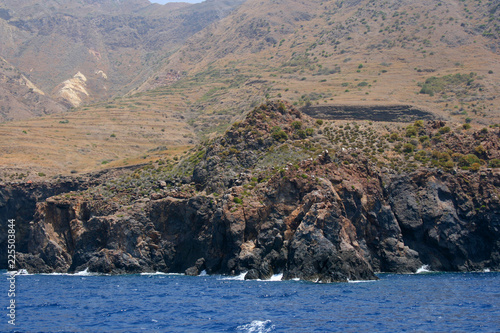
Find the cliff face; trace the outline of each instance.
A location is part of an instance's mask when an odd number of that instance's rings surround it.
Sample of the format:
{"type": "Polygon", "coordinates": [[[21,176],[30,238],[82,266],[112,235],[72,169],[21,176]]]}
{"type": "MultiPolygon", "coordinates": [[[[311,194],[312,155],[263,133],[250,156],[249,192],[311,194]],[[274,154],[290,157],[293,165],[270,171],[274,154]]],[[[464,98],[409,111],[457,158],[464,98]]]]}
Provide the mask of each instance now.
{"type": "MultiPolygon", "coordinates": [[[[7,229],[8,219],[14,219],[16,227],[16,250],[24,252],[28,251],[28,246],[32,241],[27,238],[30,231],[30,224],[37,209],[37,204],[45,200],[49,197],[59,194],[86,188],[89,185],[71,178],[66,178],[51,182],[31,183],[18,183],[0,184],[0,243],[7,244],[7,229]]],[[[7,269],[7,247],[5,246],[0,249],[0,269],[7,269]]]]}
{"type": "MultiPolygon", "coordinates": [[[[82,191],[128,171],[132,167],[99,172],[80,177],[60,177],[55,179],[24,182],[20,181],[0,182],[0,244],[7,244],[8,219],[15,219],[16,243],[16,252],[27,253],[32,249],[40,245],[32,238],[31,231],[33,227],[33,221],[37,219],[40,213],[47,203],[53,201],[51,197],[64,194],[64,197],[71,196],[74,191],[82,191]]],[[[7,269],[7,247],[0,247],[0,269],[7,269]]],[[[47,224],[57,220],[58,216],[53,216],[51,220],[47,220],[47,224]]],[[[53,222],[57,224],[61,222],[53,222]]]]}
{"type": "Polygon", "coordinates": [[[83,192],[54,196],[38,204],[33,223],[26,227],[26,245],[18,254],[19,266],[31,272],[71,272],[85,270],[105,273],[176,272],[197,275],[204,269],[210,274],[238,274],[245,271],[248,279],[267,278],[276,273],[283,273],[284,278],[328,282],[376,278],[375,272],[414,272],[425,263],[435,270],[457,271],[500,270],[500,202],[498,195],[500,176],[497,169],[482,168],[477,171],[451,170],[445,172],[437,168],[418,168],[413,171],[400,173],[373,163],[366,156],[325,151],[305,159],[304,150],[294,151],[296,162],[287,162],[293,145],[312,145],[306,138],[314,121],[284,103],[264,105],[250,113],[247,119],[231,128],[225,135],[202,148],[170,171],[176,178],[161,182],[150,185],[151,193],[141,198],[133,193],[143,175],[149,182],[153,174],[162,174],[151,165],[141,172],[134,172],[122,183],[117,181],[83,192]]]}
{"type": "Polygon", "coordinates": [[[245,197],[243,187],[235,186],[219,198],[203,195],[184,198],[168,197],[137,202],[126,213],[106,207],[104,203],[91,203],[77,199],[51,198],[38,206],[36,219],[29,229],[27,254],[19,254],[20,265],[30,271],[47,272],[79,271],[87,268],[91,271],[107,273],[134,273],[146,271],[183,272],[196,275],[200,272],[233,274],[248,271],[247,278],[267,278],[274,273],[283,272],[285,279],[298,278],[325,282],[375,278],[374,272],[414,272],[425,263],[434,270],[465,271],[500,268],[500,202],[496,193],[500,180],[498,173],[468,174],[453,176],[426,171],[403,175],[371,174],[369,170],[355,167],[339,168],[328,162],[314,166],[310,160],[300,165],[300,171],[311,167],[316,172],[325,173],[325,177],[297,178],[297,171],[290,170],[258,185],[254,194],[245,197]]]}

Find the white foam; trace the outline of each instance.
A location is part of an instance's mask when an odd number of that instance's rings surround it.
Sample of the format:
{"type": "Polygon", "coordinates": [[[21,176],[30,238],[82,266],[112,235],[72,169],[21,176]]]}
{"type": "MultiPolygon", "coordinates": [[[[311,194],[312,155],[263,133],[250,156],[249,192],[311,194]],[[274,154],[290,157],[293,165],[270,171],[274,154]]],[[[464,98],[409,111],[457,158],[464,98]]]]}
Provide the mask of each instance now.
{"type": "Polygon", "coordinates": [[[424,265],[418,269],[417,270],[415,274],[423,274],[432,272],[429,265],[424,265]]]}
{"type": "Polygon", "coordinates": [[[55,272],[51,273],[41,273],[40,275],[59,276],[91,276],[110,275],[108,274],[99,273],[93,272],[89,272],[88,268],[85,269],[85,270],[73,273],[59,273],[55,272]]]}
{"type": "Polygon", "coordinates": [[[236,276],[224,276],[219,280],[228,280],[239,281],[243,281],[245,276],[247,272],[244,272],[236,276]]]}
{"type": "Polygon", "coordinates": [[[8,271],[3,274],[8,275],[10,276],[13,275],[15,276],[22,275],[32,275],[34,274],[30,274],[26,269],[21,269],[17,271],[8,271]]]}
{"type": "MultiPolygon", "coordinates": [[[[245,276],[247,273],[248,272],[244,272],[236,276],[224,276],[218,280],[226,280],[239,281],[243,281],[245,280],[245,276]]],[[[272,275],[269,279],[265,280],[257,279],[252,281],[266,281],[277,282],[282,281],[283,275],[281,272],[280,274],[276,274],[272,275]]]]}
{"type": "Polygon", "coordinates": [[[16,275],[32,275],[25,269],[21,269],[17,271],[16,275]]]}
{"type": "Polygon", "coordinates": [[[208,275],[206,271],[207,270],[204,270],[200,272],[199,276],[207,276],[208,275]]]}
{"type": "Polygon", "coordinates": [[[88,271],[88,266],[84,271],[76,272],[72,275],[79,276],[88,276],[92,275],[92,273],[88,271]]]}
{"type": "Polygon", "coordinates": [[[186,274],[180,273],[168,273],[160,272],[156,271],[158,272],[146,272],[140,273],[140,275],[153,276],[157,275],[161,275],[170,276],[170,275],[175,276],[181,276],[186,274]]]}
{"type": "Polygon", "coordinates": [[[378,280],[349,280],[348,278],[347,282],[350,283],[368,283],[375,282],[378,280]]]}
{"type": "Polygon", "coordinates": [[[282,281],[283,275],[282,273],[278,274],[274,274],[268,281],[282,281]]]}
{"type": "Polygon", "coordinates": [[[271,324],[271,320],[259,321],[260,320],[255,320],[250,323],[251,324],[242,325],[237,327],[237,331],[240,331],[250,333],[254,332],[255,333],[267,333],[272,332],[273,329],[274,331],[275,325],[271,324]]]}
{"type": "Polygon", "coordinates": [[[491,272],[489,268],[486,268],[482,271],[486,273],[487,273],[491,272]]]}

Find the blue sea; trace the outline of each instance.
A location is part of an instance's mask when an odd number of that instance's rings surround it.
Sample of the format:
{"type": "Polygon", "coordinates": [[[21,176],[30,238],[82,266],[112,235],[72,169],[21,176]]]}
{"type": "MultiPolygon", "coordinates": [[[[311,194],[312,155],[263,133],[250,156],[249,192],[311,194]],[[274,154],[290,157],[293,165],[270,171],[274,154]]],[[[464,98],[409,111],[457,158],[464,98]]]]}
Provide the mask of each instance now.
{"type": "Polygon", "coordinates": [[[278,275],[267,281],[244,281],[243,277],[209,276],[194,277],[181,275],[155,274],[112,276],[94,275],[84,272],[72,275],[16,275],[16,326],[8,325],[7,308],[9,302],[7,274],[3,270],[2,289],[3,318],[2,331],[35,332],[500,332],[500,273],[438,273],[407,275],[381,274],[379,281],[323,284],[300,281],[281,281],[278,275]]]}

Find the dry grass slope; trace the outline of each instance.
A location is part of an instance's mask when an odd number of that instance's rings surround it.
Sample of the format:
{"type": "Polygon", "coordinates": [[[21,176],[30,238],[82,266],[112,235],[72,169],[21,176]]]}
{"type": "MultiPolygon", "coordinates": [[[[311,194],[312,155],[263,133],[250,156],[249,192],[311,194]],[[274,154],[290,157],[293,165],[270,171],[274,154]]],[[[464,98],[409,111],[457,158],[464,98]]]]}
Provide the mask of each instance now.
{"type": "MultiPolygon", "coordinates": [[[[298,107],[340,105],[410,105],[429,112],[457,127],[467,122],[476,130],[500,122],[500,80],[499,9],[497,1],[459,0],[430,1],[390,0],[382,2],[371,0],[327,1],[271,0],[247,0],[233,13],[196,34],[164,61],[160,71],[155,73],[138,89],[132,90],[126,97],[101,104],[80,107],[67,115],[1,125],[3,149],[0,164],[9,167],[24,165],[34,168],[39,166],[64,172],[89,170],[104,166],[141,162],[145,151],[164,145],[170,152],[222,133],[235,121],[243,119],[246,112],[266,100],[277,98],[288,100],[298,107]]],[[[382,123],[372,128],[386,134],[385,125],[382,123]]]]}

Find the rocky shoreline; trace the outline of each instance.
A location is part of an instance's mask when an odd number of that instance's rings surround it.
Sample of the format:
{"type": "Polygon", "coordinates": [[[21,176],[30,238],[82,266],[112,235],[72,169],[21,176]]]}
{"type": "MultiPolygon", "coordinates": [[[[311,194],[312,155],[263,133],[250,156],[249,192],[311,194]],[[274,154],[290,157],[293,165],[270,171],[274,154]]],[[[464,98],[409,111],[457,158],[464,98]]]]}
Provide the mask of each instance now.
{"type": "Polygon", "coordinates": [[[0,209],[4,218],[17,218],[18,267],[36,273],[88,271],[115,274],[150,272],[181,273],[197,276],[201,273],[238,275],[247,272],[245,279],[268,279],[274,274],[283,273],[283,279],[299,279],[324,282],[377,279],[375,272],[413,273],[426,264],[434,271],[500,271],[500,200],[498,196],[500,174],[498,169],[445,172],[439,168],[419,168],[410,172],[399,172],[375,165],[365,157],[325,151],[315,157],[288,164],[267,174],[257,167],[272,148],[278,136],[250,133],[259,128],[264,133],[279,122],[284,133],[290,137],[294,134],[288,125],[299,119],[305,125],[313,121],[287,105],[268,104],[264,112],[253,112],[240,127],[250,122],[255,128],[246,132],[234,127],[224,136],[209,144],[197,158],[187,180],[179,175],[170,188],[165,181],[154,191],[140,198],[118,191],[108,198],[103,191],[90,191],[98,185],[58,184],[57,190],[39,186],[34,190],[18,190],[20,185],[4,184],[0,189],[0,209]],[[255,121],[256,114],[271,116],[268,120],[255,121]],[[224,153],[224,147],[232,147],[235,156],[224,153]],[[129,198],[124,201],[113,201],[118,197],[129,198]]]}

